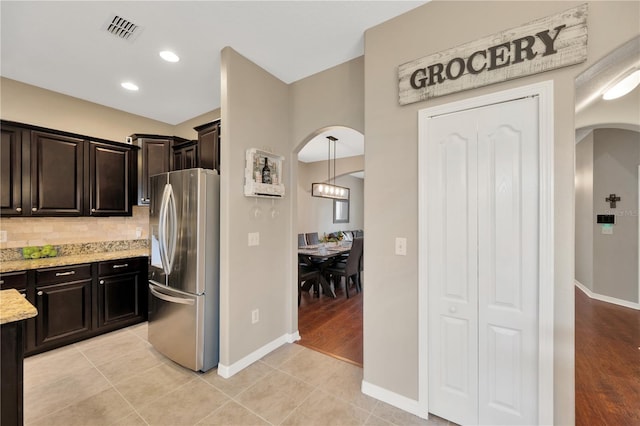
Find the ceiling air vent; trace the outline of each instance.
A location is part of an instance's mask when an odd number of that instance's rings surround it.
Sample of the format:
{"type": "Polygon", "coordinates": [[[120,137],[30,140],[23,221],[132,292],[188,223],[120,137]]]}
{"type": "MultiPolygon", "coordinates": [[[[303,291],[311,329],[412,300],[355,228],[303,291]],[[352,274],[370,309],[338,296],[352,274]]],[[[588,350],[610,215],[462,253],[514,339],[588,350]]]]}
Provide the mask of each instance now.
{"type": "Polygon", "coordinates": [[[143,28],[120,16],[113,14],[107,21],[104,26],[104,29],[115,36],[122,39],[132,42],[136,39],[143,28]]]}

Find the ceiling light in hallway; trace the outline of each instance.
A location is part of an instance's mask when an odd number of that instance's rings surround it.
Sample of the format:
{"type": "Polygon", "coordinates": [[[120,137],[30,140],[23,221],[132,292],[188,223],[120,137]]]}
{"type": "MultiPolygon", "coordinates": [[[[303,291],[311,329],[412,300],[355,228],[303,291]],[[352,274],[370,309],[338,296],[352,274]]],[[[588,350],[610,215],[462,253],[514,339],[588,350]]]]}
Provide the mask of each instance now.
{"type": "Polygon", "coordinates": [[[180,59],[174,52],[166,50],[159,52],[160,57],[166,61],[169,62],[178,62],[180,59]]]}
{"type": "Polygon", "coordinates": [[[122,82],[121,85],[124,88],[130,91],[138,91],[139,89],[139,87],[135,84],[131,82],[122,82]]]}
{"type": "Polygon", "coordinates": [[[618,82],[604,93],[603,98],[605,100],[609,100],[616,99],[625,95],[630,92],[640,84],[640,69],[634,71],[630,74],[618,82]]]}

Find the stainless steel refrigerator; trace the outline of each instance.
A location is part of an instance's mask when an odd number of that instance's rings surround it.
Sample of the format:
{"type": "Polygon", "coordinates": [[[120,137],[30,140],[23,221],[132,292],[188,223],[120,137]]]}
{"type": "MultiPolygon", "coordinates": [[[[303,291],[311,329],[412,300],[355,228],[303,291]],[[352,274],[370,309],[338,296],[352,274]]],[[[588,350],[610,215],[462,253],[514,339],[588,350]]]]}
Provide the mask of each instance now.
{"type": "Polygon", "coordinates": [[[188,169],[151,176],[150,181],[150,233],[151,249],[149,273],[149,313],[148,338],[153,347],[177,363],[196,371],[205,371],[217,366],[219,358],[219,176],[213,170],[197,169],[188,169]]]}

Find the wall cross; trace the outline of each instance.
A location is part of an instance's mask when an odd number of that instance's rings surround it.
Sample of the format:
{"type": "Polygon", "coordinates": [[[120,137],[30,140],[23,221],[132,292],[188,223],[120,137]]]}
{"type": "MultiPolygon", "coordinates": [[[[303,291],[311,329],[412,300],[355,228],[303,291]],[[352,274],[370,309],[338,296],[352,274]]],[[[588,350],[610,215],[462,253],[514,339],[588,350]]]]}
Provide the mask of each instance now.
{"type": "Polygon", "coordinates": [[[612,194],[610,194],[608,198],[605,199],[606,202],[609,202],[610,206],[610,208],[616,208],[616,203],[617,201],[621,201],[621,197],[615,195],[617,194],[614,193],[612,194]]]}

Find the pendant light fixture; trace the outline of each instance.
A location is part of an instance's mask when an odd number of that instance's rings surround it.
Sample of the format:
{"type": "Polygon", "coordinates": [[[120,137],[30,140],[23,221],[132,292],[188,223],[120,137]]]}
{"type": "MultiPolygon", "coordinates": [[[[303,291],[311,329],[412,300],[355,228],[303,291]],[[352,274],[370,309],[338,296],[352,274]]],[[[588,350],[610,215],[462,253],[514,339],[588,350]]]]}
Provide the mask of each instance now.
{"type": "Polygon", "coordinates": [[[311,195],[315,197],[342,200],[349,200],[349,188],[347,188],[335,185],[335,175],[336,171],[335,167],[336,159],[336,142],[338,139],[332,136],[327,136],[328,142],[328,156],[327,160],[328,166],[328,175],[326,183],[312,183],[311,195]],[[331,150],[333,144],[333,176],[331,173],[331,150]]]}

